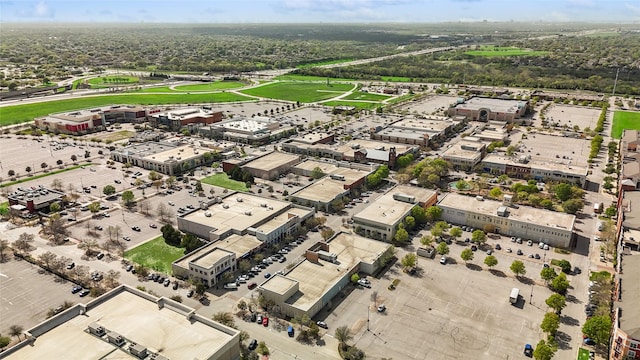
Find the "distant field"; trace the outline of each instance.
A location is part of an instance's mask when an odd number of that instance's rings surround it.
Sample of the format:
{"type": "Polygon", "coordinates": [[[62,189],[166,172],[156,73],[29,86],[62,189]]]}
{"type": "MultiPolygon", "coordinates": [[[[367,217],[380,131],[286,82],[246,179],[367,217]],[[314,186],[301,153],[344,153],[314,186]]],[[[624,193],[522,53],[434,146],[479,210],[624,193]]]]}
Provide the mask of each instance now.
{"type": "Polygon", "coordinates": [[[245,183],[231,179],[229,179],[226,173],[219,173],[202,179],[202,182],[206,184],[217,186],[225,188],[236,191],[241,191],[243,192],[247,190],[245,183]]]}
{"type": "Polygon", "coordinates": [[[640,113],[638,112],[615,111],[614,114],[612,128],[611,136],[614,138],[619,139],[621,136],[624,129],[635,130],[640,130],[640,113]]]}
{"type": "Polygon", "coordinates": [[[407,77],[403,77],[385,76],[381,76],[381,81],[390,82],[410,82],[411,80],[411,78],[407,77]]]}
{"type": "Polygon", "coordinates": [[[372,109],[376,108],[382,104],[378,103],[367,102],[345,101],[326,101],[328,102],[323,102],[322,105],[331,106],[333,107],[338,106],[352,106],[357,108],[358,109],[372,109]]]}
{"type": "Polygon", "coordinates": [[[356,100],[377,101],[381,101],[390,98],[390,96],[380,94],[376,94],[364,92],[353,92],[353,93],[341,99],[350,100],[356,100]]]}
{"type": "MultiPolygon", "coordinates": [[[[291,81],[322,81],[327,82],[327,77],[312,76],[306,75],[286,74],[275,77],[276,80],[291,81]]],[[[343,82],[349,82],[356,81],[355,79],[341,78],[329,78],[330,82],[336,81],[343,82]]]]}
{"type": "Polygon", "coordinates": [[[504,47],[486,46],[482,46],[480,50],[476,50],[466,51],[465,54],[475,56],[493,57],[506,56],[521,56],[525,55],[530,56],[535,56],[544,55],[548,53],[544,51],[536,51],[514,47],[504,47]]]}
{"type": "Polygon", "coordinates": [[[240,88],[246,86],[246,84],[241,82],[227,81],[216,81],[218,82],[189,85],[176,86],[174,91],[211,91],[216,90],[229,89],[240,88]]]}
{"type": "Polygon", "coordinates": [[[116,86],[131,85],[139,83],[139,78],[130,76],[120,75],[116,75],[114,76],[108,76],[92,78],[87,80],[87,83],[93,88],[102,88],[116,86]]]}
{"type": "Polygon", "coordinates": [[[332,83],[328,86],[324,83],[313,83],[277,82],[258,87],[241,91],[245,94],[267,98],[294,101],[299,101],[305,103],[321,101],[335,97],[354,88],[352,84],[332,83]]]}
{"type": "Polygon", "coordinates": [[[124,257],[136,263],[163,273],[168,274],[172,273],[171,265],[174,261],[183,256],[185,249],[171,246],[167,244],[162,236],[160,236],[152,240],[125,252],[124,257]]]}
{"type": "Polygon", "coordinates": [[[19,105],[0,108],[0,126],[14,124],[31,121],[36,117],[44,116],[53,113],[82,109],[113,104],[133,104],[150,105],[173,104],[208,103],[218,103],[242,101],[249,101],[253,99],[232,93],[226,93],[196,94],[184,94],[180,93],[166,94],[149,94],[131,93],[116,95],[108,95],[56,101],[19,105]]]}
{"type": "Polygon", "coordinates": [[[296,68],[305,68],[326,65],[336,64],[348,62],[354,60],[352,59],[336,59],[338,60],[323,61],[312,63],[304,64],[296,66],[296,68]]]}

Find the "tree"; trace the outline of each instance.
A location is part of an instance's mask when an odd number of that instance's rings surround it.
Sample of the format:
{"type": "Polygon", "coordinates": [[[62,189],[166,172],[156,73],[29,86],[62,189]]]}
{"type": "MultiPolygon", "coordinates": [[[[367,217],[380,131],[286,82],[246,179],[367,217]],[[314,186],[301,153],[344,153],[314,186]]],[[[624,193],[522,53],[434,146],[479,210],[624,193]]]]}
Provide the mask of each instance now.
{"type": "Polygon", "coordinates": [[[552,294],[550,297],[545,300],[545,303],[551,308],[555,311],[555,313],[559,315],[563,309],[566,305],[566,300],[564,296],[559,294],[552,294]]]}
{"type": "Polygon", "coordinates": [[[29,174],[32,170],[32,168],[28,166],[25,168],[25,171],[29,174]]]}
{"type": "Polygon", "coordinates": [[[543,280],[548,284],[554,279],[557,277],[557,274],[553,268],[549,267],[546,267],[541,270],[540,275],[543,280]]]}
{"type": "Polygon", "coordinates": [[[566,292],[570,284],[567,278],[565,273],[560,273],[551,283],[551,289],[560,294],[566,294],[566,292]]]}
{"type": "Polygon", "coordinates": [[[85,250],[85,254],[90,255],[93,253],[93,249],[95,249],[98,245],[97,241],[92,239],[90,239],[84,238],[86,239],[82,239],[78,245],[78,249],[85,250]]]}
{"type": "Polygon", "coordinates": [[[513,273],[518,277],[522,276],[526,274],[526,270],[525,266],[523,262],[518,260],[514,260],[511,265],[510,268],[513,273]]]}
{"type": "Polygon", "coordinates": [[[180,246],[185,248],[185,253],[189,253],[203,245],[203,242],[196,236],[190,233],[182,236],[180,246]]]}
{"type": "Polygon", "coordinates": [[[449,249],[448,245],[444,242],[441,242],[436,248],[437,253],[441,255],[446,255],[449,253],[449,249]]]}
{"type": "Polygon", "coordinates": [[[70,158],[74,164],[77,160],[77,157],[74,153],[73,156],[72,154],[70,158]]]}
{"type": "Polygon", "coordinates": [[[44,163],[40,163],[42,164],[40,165],[43,170],[43,171],[47,171],[46,170],[49,166],[46,162],[42,162],[44,163]]]}
{"type": "Polygon", "coordinates": [[[426,209],[425,213],[428,220],[432,221],[436,221],[440,219],[442,215],[442,209],[437,206],[433,205],[426,209]]]}
{"type": "Polygon", "coordinates": [[[163,226],[162,225],[161,230],[165,242],[169,245],[177,247],[180,246],[181,240],[180,232],[174,228],[171,224],[167,224],[163,226]]]}
{"type": "Polygon", "coordinates": [[[234,328],[235,327],[235,323],[232,314],[228,312],[217,312],[212,316],[212,320],[213,320],[226,326],[234,328]]]}
{"type": "Polygon", "coordinates": [[[1,336],[1,333],[0,336],[0,349],[4,349],[11,341],[10,337],[1,336]]]}
{"type": "Polygon", "coordinates": [[[560,183],[562,184],[558,184],[555,188],[555,195],[559,200],[564,202],[565,201],[571,198],[572,193],[571,189],[571,185],[564,183],[560,183]]]}
{"type": "Polygon", "coordinates": [[[20,334],[21,336],[23,331],[24,330],[22,326],[18,325],[12,325],[10,328],[10,336],[15,337],[17,337],[19,341],[21,340],[20,338],[20,334]]]}
{"type": "Polygon", "coordinates": [[[122,199],[124,203],[124,205],[128,207],[131,206],[135,198],[133,193],[131,190],[127,190],[122,193],[122,199]]]}
{"type": "Polygon", "coordinates": [[[100,211],[100,206],[101,206],[99,202],[93,202],[88,205],[88,207],[89,211],[94,215],[100,211]]]}
{"type": "Polygon", "coordinates": [[[116,189],[114,186],[110,185],[106,185],[103,189],[103,194],[107,196],[111,196],[111,195],[115,194],[116,190],[116,189]]]}
{"type": "Polygon", "coordinates": [[[462,236],[463,233],[461,228],[456,226],[456,227],[451,228],[449,232],[450,236],[456,239],[462,236]]]}
{"type": "Polygon", "coordinates": [[[582,328],[582,332],[590,338],[594,340],[598,346],[605,347],[607,346],[609,341],[609,337],[612,325],[611,319],[609,315],[606,314],[601,316],[595,316],[588,319],[586,321],[582,328]]]}
{"type": "Polygon", "coordinates": [[[346,348],[346,342],[347,342],[353,339],[353,335],[351,334],[350,329],[346,326],[341,326],[337,328],[336,327],[334,334],[334,338],[339,341],[339,346],[341,346],[343,350],[344,349],[346,348]]]}
{"type": "Polygon", "coordinates": [[[417,261],[417,255],[414,253],[407,253],[401,260],[401,264],[403,267],[405,271],[409,270],[416,267],[417,261]]]}
{"type": "Polygon", "coordinates": [[[56,202],[50,204],[49,209],[50,213],[56,213],[60,211],[61,210],[61,206],[60,203],[56,202]]]}
{"type": "Polygon", "coordinates": [[[489,192],[489,196],[492,198],[496,199],[500,198],[503,194],[502,190],[498,187],[493,187],[489,192]]]}
{"type": "Polygon", "coordinates": [[[484,264],[488,266],[490,269],[498,264],[498,261],[496,257],[492,255],[487,255],[484,260],[484,264]]]}
{"type": "Polygon", "coordinates": [[[580,199],[570,199],[568,200],[563,202],[562,205],[564,212],[565,212],[569,214],[575,214],[579,211],[584,207],[584,202],[580,199]]]}
{"type": "Polygon", "coordinates": [[[410,230],[414,228],[416,223],[415,218],[409,215],[404,219],[405,227],[410,230]]]}
{"type": "Polygon", "coordinates": [[[357,273],[353,273],[355,274],[352,274],[350,279],[353,284],[356,284],[360,278],[358,274],[357,273]]]}
{"type": "Polygon", "coordinates": [[[51,265],[53,264],[57,257],[57,255],[49,251],[46,252],[38,256],[38,258],[42,263],[46,269],[51,269],[51,265]]]}
{"type": "Polygon", "coordinates": [[[411,210],[411,216],[413,216],[417,224],[423,224],[427,221],[425,210],[424,208],[418,205],[415,205],[411,210]]]}
{"type": "Polygon", "coordinates": [[[325,174],[320,167],[315,167],[311,172],[310,176],[314,179],[318,179],[323,177],[325,174]]]}
{"type": "Polygon", "coordinates": [[[430,247],[433,243],[434,242],[434,238],[430,235],[425,235],[420,239],[420,243],[424,246],[426,247],[430,247]]]}
{"type": "Polygon", "coordinates": [[[479,229],[475,230],[472,233],[471,241],[478,243],[479,245],[485,243],[487,239],[486,233],[482,230],[479,229]]]}
{"type": "Polygon", "coordinates": [[[394,236],[394,240],[396,243],[401,245],[406,243],[409,239],[409,235],[407,231],[405,229],[401,228],[397,230],[395,235],[394,236]]]}
{"type": "Polygon", "coordinates": [[[335,233],[335,232],[333,229],[329,228],[323,228],[325,229],[321,230],[321,235],[322,237],[325,241],[332,237],[335,233]]]}
{"type": "Polygon", "coordinates": [[[31,244],[34,240],[35,236],[33,234],[29,234],[25,232],[25,233],[20,234],[18,239],[14,242],[14,248],[19,251],[19,252],[24,254],[28,252],[33,250],[33,246],[31,244]]]}
{"type": "Polygon", "coordinates": [[[238,264],[238,269],[243,272],[244,272],[248,271],[251,267],[251,264],[249,260],[243,259],[238,264]]]}
{"type": "Polygon", "coordinates": [[[63,183],[61,179],[59,179],[57,178],[53,180],[51,186],[54,190],[61,191],[63,188],[63,183]]]}
{"type": "Polygon", "coordinates": [[[159,203],[156,210],[157,214],[161,219],[164,222],[168,222],[173,215],[173,211],[169,208],[169,206],[164,203],[159,203]]]}
{"type": "Polygon", "coordinates": [[[270,354],[269,350],[264,341],[260,341],[256,349],[256,352],[263,355],[268,355],[270,354]]]}
{"type": "Polygon", "coordinates": [[[544,340],[540,340],[540,341],[535,348],[533,352],[533,355],[536,360],[551,360],[554,355],[555,351],[554,348],[547,344],[544,340]]]}
{"type": "Polygon", "coordinates": [[[1,240],[0,241],[0,262],[4,262],[5,260],[6,252],[9,248],[9,241],[4,239],[3,239],[1,240]]]}
{"type": "Polygon", "coordinates": [[[565,259],[563,259],[558,261],[557,265],[561,268],[562,272],[567,273],[567,274],[571,272],[572,268],[572,267],[571,263],[567,260],[565,259]]]}
{"type": "Polygon", "coordinates": [[[465,248],[461,253],[461,257],[465,262],[466,263],[468,261],[473,260],[474,256],[474,254],[472,250],[468,248],[465,248]]]}
{"type": "Polygon", "coordinates": [[[552,336],[554,336],[560,324],[560,319],[558,314],[551,312],[547,313],[546,313],[540,326],[542,330],[552,336]]]}

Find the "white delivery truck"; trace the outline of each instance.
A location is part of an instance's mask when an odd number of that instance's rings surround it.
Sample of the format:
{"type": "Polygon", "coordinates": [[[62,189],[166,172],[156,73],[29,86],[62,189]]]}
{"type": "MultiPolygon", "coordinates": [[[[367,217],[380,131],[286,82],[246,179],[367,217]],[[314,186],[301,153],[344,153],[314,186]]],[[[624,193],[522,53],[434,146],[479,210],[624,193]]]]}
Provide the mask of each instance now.
{"type": "Polygon", "coordinates": [[[512,304],[516,304],[518,300],[519,296],[519,289],[517,288],[512,288],[510,295],[510,301],[512,304]]]}

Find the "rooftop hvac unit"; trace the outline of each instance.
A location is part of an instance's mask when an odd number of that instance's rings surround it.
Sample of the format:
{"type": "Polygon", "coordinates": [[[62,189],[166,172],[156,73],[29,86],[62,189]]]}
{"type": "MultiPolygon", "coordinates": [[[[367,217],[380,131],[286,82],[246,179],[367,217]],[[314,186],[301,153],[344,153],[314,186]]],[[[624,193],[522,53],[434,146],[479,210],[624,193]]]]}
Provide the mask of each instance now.
{"type": "Polygon", "coordinates": [[[241,202],[244,200],[240,197],[236,198],[237,202],[241,202]]]}
{"type": "Polygon", "coordinates": [[[253,213],[249,210],[248,210],[243,213],[246,215],[251,216],[252,214],[253,213]]]}
{"type": "Polygon", "coordinates": [[[262,207],[266,208],[267,207],[267,203],[262,203],[261,206],[262,207]]]}
{"type": "Polygon", "coordinates": [[[223,208],[226,209],[230,208],[229,207],[229,205],[227,204],[223,204],[223,208]]]}
{"type": "Polygon", "coordinates": [[[213,214],[209,211],[205,211],[207,212],[204,212],[204,215],[207,217],[211,217],[212,215],[213,214]]]}
{"type": "Polygon", "coordinates": [[[484,201],[484,200],[483,196],[479,196],[481,195],[477,196],[476,195],[476,200],[479,201],[484,201]]]}

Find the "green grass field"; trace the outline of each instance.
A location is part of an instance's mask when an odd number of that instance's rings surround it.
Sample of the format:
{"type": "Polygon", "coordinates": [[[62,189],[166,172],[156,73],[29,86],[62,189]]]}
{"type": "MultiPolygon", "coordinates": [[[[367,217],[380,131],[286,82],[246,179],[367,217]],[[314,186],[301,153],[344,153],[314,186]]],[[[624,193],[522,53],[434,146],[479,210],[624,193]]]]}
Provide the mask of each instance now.
{"type": "Polygon", "coordinates": [[[184,255],[185,249],[171,246],[165,243],[164,238],[161,236],[125,252],[124,257],[136,263],[166,274],[171,274],[171,263],[184,255]]]}
{"type": "Polygon", "coordinates": [[[333,83],[328,86],[324,83],[313,83],[277,82],[258,87],[241,91],[245,94],[267,98],[294,101],[299,101],[303,103],[316,102],[332,98],[341,95],[341,94],[354,88],[355,85],[338,83],[333,83]]]}
{"type": "Polygon", "coordinates": [[[411,78],[407,77],[403,77],[385,76],[381,76],[381,80],[387,82],[410,82],[411,80],[411,78]]]}
{"type": "Polygon", "coordinates": [[[218,82],[189,85],[176,86],[174,91],[211,91],[227,89],[232,89],[244,87],[246,84],[241,82],[227,81],[216,81],[218,82]]]}
{"type": "Polygon", "coordinates": [[[139,82],[139,78],[131,76],[121,75],[116,75],[112,76],[108,76],[92,78],[87,80],[87,83],[93,88],[104,88],[116,86],[129,85],[137,84],[139,82]]]}
{"type": "Polygon", "coordinates": [[[14,124],[31,121],[35,118],[58,112],[68,111],[114,104],[133,104],[150,105],[173,104],[212,103],[217,103],[243,101],[249,101],[253,99],[236,94],[223,92],[225,93],[197,94],[184,94],[180,93],[166,94],[150,94],[130,93],[118,95],[108,95],[56,101],[19,105],[0,108],[0,126],[14,124]]]}
{"type": "Polygon", "coordinates": [[[243,192],[247,190],[245,183],[231,179],[227,175],[226,173],[219,173],[202,179],[202,183],[216,186],[226,188],[231,190],[243,192]]]}
{"type": "MultiPolygon", "coordinates": [[[[288,74],[276,76],[275,80],[288,81],[305,81],[309,82],[314,81],[322,81],[326,83],[327,77],[312,76],[306,75],[288,74]]],[[[355,79],[341,78],[329,78],[330,82],[338,81],[339,82],[349,82],[356,81],[355,79]]]]}
{"type": "Polygon", "coordinates": [[[589,350],[582,348],[580,348],[579,347],[577,360],[589,360],[589,350]]]}
{"type": "Polygon", "coordinates": [[[350,100],[355,100],[376,101],[382,101],[387,99],[391,97],[390,96],[379,94],[375,94],[364,92],[353,92],[353,93],[341,99],[350,100]]]}
{"type": "Polygon", "coordinates": [[[640,112],[615,111],[614,114],[612,128],[611,136],[614,138],[619,139],[621,136],[624,129],[635,130],[640,130],[640,112]]]}
{"type": "Polygon", "coordinates": [[[365,102],[345,101],[326,101],[328,102],[323,102],[322,105],[331,106],[335,107],[336,106],[352,106],[358,109],[374,109],[381,105],[380,103],[365,102]]]}
{"type": "Polygon", "coordinates": [[[296,68],[306,68],[320,66],[324,65],[337,64],[351,61],[354,59],[336,59],[338,60],[333,60],[316,62],[312,63],[304,64],[296,66],[296,68]]]}
{"type": "Polygon", "coordinates": [[[544,55],[548,53],[544,51],[536,51],[513,47],[482,46],[480,50],[476,50],[466,51],[465,54],[473,56],[495,57],[506,56],[521,56],[525,55],[530,56],[535,56],[544,55]]]}

